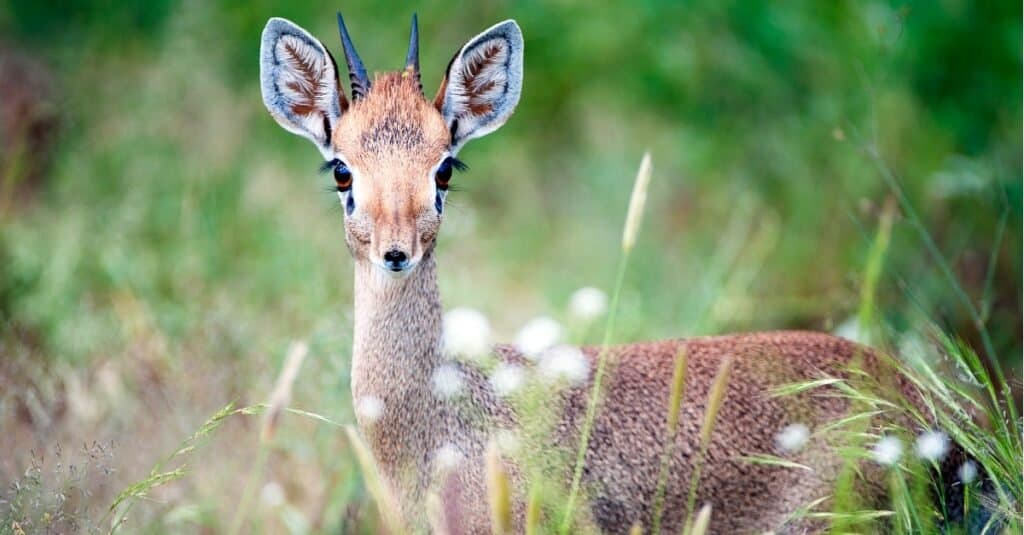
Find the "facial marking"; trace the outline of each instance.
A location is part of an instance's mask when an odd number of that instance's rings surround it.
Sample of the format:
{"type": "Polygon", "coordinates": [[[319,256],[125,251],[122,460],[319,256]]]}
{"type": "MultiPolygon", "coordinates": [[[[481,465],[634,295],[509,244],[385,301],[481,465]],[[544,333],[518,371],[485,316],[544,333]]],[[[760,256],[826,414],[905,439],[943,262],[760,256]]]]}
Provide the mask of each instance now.
{"type": "Polygon", "coordinates": [[[423,130],[419,125],[403,120],[393,115],[388,115],[378,121],[369,129],[361,134],[360,139],[362,150],[377,152],[389,149],[397,149],[410,150],[421,146],[424,142],[423,130]]]}
{"type": "Polygon", "coordinates": [[[352,175],[351,188],[341,200],[346,209],[346,241],[355,256],[375,264],[390,277],[407,275],[434,246],[440,223],[445,191],[438,189],[436,173],[449,155],[447,150],[450,139],[447,128],[440,114],[422,95],[412,81],[387,74],[376,79],[368,95],[352,106],[336,128],[332,144],[336,155],[344,154],[344,161],[352,175]],[[396,272],[388,254],[405,254],[404,268],[396,272]]]}

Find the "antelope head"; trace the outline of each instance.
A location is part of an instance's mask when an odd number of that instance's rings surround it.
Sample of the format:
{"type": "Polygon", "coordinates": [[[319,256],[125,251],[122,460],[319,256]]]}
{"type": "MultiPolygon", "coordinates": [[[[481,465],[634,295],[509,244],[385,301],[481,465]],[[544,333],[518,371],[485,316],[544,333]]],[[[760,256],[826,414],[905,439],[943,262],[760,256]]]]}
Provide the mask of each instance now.
{"type": "Polygon", "coordinates": [[[325,160],[322,170],[332,173],[344,214],[345,241],[357,262],[367,262],[396,277],[406,277],[435,246],[452,171],[464,166],[455,156],[466,141],[492,132],[506,122],[518,102],[522,86],[523,38],[516,21],[509,20],[488,28],[461,47],[450,61],[436,97],[431,101],[424,96],[420,79],[417,20],[414,14],[406,63],[403,71],[378,74],[371,82],[339,13],[337,21],[351,86],[351,99],[347,98],[339,82],[337,64],[323,43],[295,24],[282,18],[270,18],[262,34],[260,74],[263,101],[270,113],[284,129],[313,141],[325,160]]]}

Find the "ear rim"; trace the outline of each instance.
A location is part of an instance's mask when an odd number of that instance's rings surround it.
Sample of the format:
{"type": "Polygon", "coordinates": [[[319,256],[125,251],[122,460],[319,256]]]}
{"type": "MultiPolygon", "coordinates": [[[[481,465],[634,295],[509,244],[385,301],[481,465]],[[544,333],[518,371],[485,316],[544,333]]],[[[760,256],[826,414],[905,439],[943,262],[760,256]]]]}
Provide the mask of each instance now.
{"type": "Polygon", "coordinates": [[[507,19],[491,26],[469,40],[454,54],[447,66],[435,99],[434,104],[451,130],[450,153],[454,156],[467,141],[490,134],[505,124],[514,112],[521,97],[523,77],[524,41],[521,29],[515,19],[507,19]],[[508,46],[508,58],[506,62],[506,86],[502,98],[504,105],[499,109],[493,110],[477,121],[481,123],[473,130],[459,135],[457,122],[460,118],[452,108],[454,99],[449,98],[449,84],[452,68],[463,58],[466,51],[475,45],[495,38],[504,39],[508,46]]]}
{"type": "Polygon", "coordinates": [[[268,66],[279,66],[281,62],[276,55],[276,44],[284,36],[289,35],[300,39],[323,55],[331,72],[334,82],[330,87],[334,90],[327,100],[329,106],[324,116],[330,128],[330,135],[335,131],[339,120],[348,107],[348,102],[340,84],[338,68],[333,56],[324,44],[303,28],[290,20],[280,17],[272,17],[268,21],[261,35],[260,58],[260,76],[261,94],[264,105],[270,114],[281,127],[287,131],[310,140],[327,160],[333,157],[331,135],[320,136],[301,127],[301,117],[288,110],[288,106],[277,86],[278,80],[273,69],[268,66]]]}

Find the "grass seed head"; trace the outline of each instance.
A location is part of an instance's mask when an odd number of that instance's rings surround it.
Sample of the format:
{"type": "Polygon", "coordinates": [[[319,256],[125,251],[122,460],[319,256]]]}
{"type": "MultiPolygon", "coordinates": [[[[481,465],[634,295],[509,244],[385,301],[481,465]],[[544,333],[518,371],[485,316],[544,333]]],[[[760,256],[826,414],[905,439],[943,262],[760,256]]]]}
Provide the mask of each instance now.
{"type": "Polygon", "coordinates": [[[689,531],[689,535],[705,535],[708,531],[712,508],[710,504],[705,504],[698,512],[694,520],[692,528],[689,531]]]}
{"type": "Polygon", "coordinates": [[[644,211],[651,174],[651,160],[650,153],[646,152],[643,157],[635,180],[623,233],[622,247],[625,252],[631,251],[635,244],[644,211]]]}
{"type": "Polygon", "coordinates": [[[708,396],[708,402],[705,410],[703,426],[701,432],[701,443],[705,445],[709,443],[718,412],[724,400],[727,390],[728,383],[732,365],[732,358],[726,358],[721,363],[713,384],[708,396]]]}
{"type": "Polygon", "coordinates": [[[492,531],[495,535],[499,535],[512,532],[512,519],[513,513],[510,481],[502,461],[498,445],[495,441],[491,440],[488,445],[486,456],[487,484],[492,520],[492,531]]]}

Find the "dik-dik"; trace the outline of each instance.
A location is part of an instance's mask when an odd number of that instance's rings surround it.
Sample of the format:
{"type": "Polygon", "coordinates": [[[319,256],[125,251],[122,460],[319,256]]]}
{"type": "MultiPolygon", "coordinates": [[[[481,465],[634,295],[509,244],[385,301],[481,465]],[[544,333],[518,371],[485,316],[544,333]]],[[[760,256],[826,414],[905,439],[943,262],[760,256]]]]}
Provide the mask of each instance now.
{"type": "MultiPolygon", "coordinates": [[[[456,156],[467,141],[493,132],[508,120],[518,103],[523,83],[524,39],[515,20],[493,25],[463,45],[448,64],[434,100],[424,97],[420,76],[417,25],[414,17],[405,69],[369,77],[339,14],[338,25],[351,88],[350,98],[343,92],[335,59],[321,42],[291,21],[273,17],[264,28],[260,53],[262,98],[271,115],[284,129],[311,140],[322,156],[324,169],[333,175],[343,213],[342,232],[355,263],[354,318],[351,383],[354,399],[379,401],[374,419],[358,414],[360,426],[410,531],[441,528],[454,533],[477,533],[490,531],[482,457],[494,430],[515,430],[520,415],[493,390],[485,374],[467,364],[458,364],[467,394],[455,401],[436,394],[430,383],[439,366],[452,365],[443,348],[436,247],[453,173],[462,166],[456,156]],[[435,481],[437,451],[454,447],[462,462],[444,481],[435,481]],[[441,500],[440,517],[427,520],[428,495],[441,500]]],[[[795,420],[814,428],[847,415],[844,400],[771,397],[767,391],[776,385],[838,373],[856,355],[872,360],[869,350],[834,336],[805,332],[772,332],[629,344],[609,349],[610,370],[585,456],[581,505],[588,524],[607,532],[624,532],[636,523],[651,526],[661,456],[666,438],[666,412],[676,356],[685,349],[688,371],[677,442],[669,466],[662,527],[677,533],[684,519],[690,478],[698,455],[700,430],[708,393],[721,362],[730,358],[734,365],[700,479],[697,504],[712,504],[711,533],[739,533],[819,529],[816,525],[786,523],[787,516],[799,507],[831,493],[840,464],[813,439],[798,460],[813,468],[812,472],[748,463],[742,457],[776,452],[775,438],[779,430],[795,420]]],[[[558,414],[545,443],[532,446],[577,449],[591,384],[585,382],[560,392],[558,414]]],[[[498,358],[527,364],[514,348],[499,346],[493,351],[498,358]]],[[[555,469],[567,486],[573,475],[572,460],[555,469]]],[[[594,370],[599,349],[583,348],[594,370]]]]}

